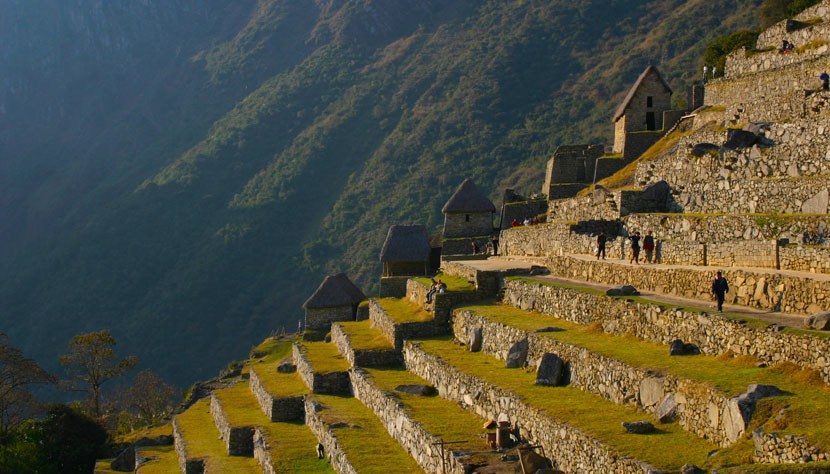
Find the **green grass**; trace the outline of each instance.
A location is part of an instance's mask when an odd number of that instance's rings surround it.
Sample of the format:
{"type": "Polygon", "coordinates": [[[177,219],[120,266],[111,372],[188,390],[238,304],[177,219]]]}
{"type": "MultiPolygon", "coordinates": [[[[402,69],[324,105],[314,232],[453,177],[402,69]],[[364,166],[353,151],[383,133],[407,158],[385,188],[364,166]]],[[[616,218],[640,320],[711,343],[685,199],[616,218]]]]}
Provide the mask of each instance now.
{"type": "Polygon", "coordinates": [[[366,371],[378,387],[395,396],[403,405],[405,410],[413,420],[421,423],[424,429],[430,433],[446,441],[462,441],[463,443],[454,444],[452,449],[467,449],[480,450],[486,446],[480,436],[485,431],[481,428],[485,420],[478,416],[466,411],[455,403],[436,395],[431,397],[395,392],[395,387],[406,384],[430,384],[426,381],[404,369],[387,368],[381,369],[366,369],[366,371]]]}
{"type": "Polygon", "coordinates": [[[388,433],[373,412],[355,398],[326,395],[313,395],[313,398],[327,408],[319,413],[322,419],[328,424],[343,423],[332,429],[352,465],[362,474],[384,474],[390,472],[410,473],[423,471],[412,458],[388,433]]]}
{"type": "Polygon", "coordinates": [[[206,398],[199,401],[183,413],[177,415],[176,419],[187,444],[187,453],[189,458],[206,458],[206,471],[212,472],[255,473],[262,472],[254,458],[234,456],[228,456],[225,444],[219,437],[219,433],[210,414],[210,399],[206,398]]]}
{"type": "Polygon", "coordinates": [[[138,474],[179,474],[181,471],[178,462],[178,458],[174,446],[169,445],[167,446],[162,446],[144,447],[140,448],[141,454],[145,457],[149,457],[157,458],[141,465],[137,471],[138,474]]]}
{"type": "Polygon", "coordinates": [[[685,431],[677,424],[660,424],[655,420],[651,420],[660,431],[651,435],[634,435],[625,433],[621,426],[621,422],[640,421],[651,417],[633,409],[613,404],[595,395],[570,387],[548,387],[534,385],[535,373],[517,369],[506,369],[503,362],[483,353],[470,353],[465,348],[450,341],[435,339],[421,342],[422,348],[429,353],[442,359],[465,372],[508,390],[520,397],[525,403],[540,410],[559,421],[590,434],[622,455],[648,462],[660,468],[678,471],[683,464],[690,462],[700,466],[704,464],[708,453],[718,447],[685,431]]]}
{"type": "Polygon", "coordinates": [[[300,396],[308,392],[308,388],[306,387],[297,373],[279,373],[276,369],[280,362],[263,363],[251,365],[250,370],[255,372],[267,392],[271,394],[274,398],[300,396]]]}
{"type": "Polygon", "coordinates": [[[432,314],[425,311],[419,306],[406,299],[388,298],[381,298],[375,300],[396,323],[421,322],[430,321],[434,319],[432,314]]]}
{"type": "Polygon", "coordinates": [[[350,367],[349,363],[345,359],[339,352],[337,348],[333,343],[319,342],[302,342],[305,349],[306,358],[311,365],[315,373],[346,372],[350,367]]]}
{"type": "Polygon", "coordinates": [[[257,346],[251,349],[249,358],[264,362],[270,362],[282,360],[291,355],[292,351],[292,344],[300,339],[296,337],[285,338],[269,337],[257,346]]]}
{"type": "Polygon", "coordinates": [[[775,398],[790,412],[786,423],[777,425],[774,430],[803,435],[825,449],[830,449],[830,390],[813,371],[796,369],[792,364],[763,368],[755,367],[755,359],[747,356],[738,357],[701,355],[690,357],[670,357],[666,346],[641,340],[630,336],[615,336],[603,333],[590,326],[584,326],[535,312],[530,312],[505,305],[501,306],[481,306],[464,308],[508,326],[530,331],[549,326],[555,326],[565,330],[560,332],[539,333],[539,335],[584,348],[596,353],[620,360],[635,367],[652,370],[658,373],[668,373],[707,384],[731,395],[742,393],[752,383],[773,384],[791,395],[775,398]]]}
{"type": "Polygon", "coordinates": [[[313,448],[316,444],[317,440],[308,428],[301,423],[270,422],[261,411],[259,404],[251,392],[248,382],[240,382],[232,387],[216,391],[215,394],[222,403],[224,412],[231,426],[258,426],[264,428],[275,468],[279,472],[332,472],[327,463],[317,459],[313,448]]]}
{"type": "MultiPolygon", "coordinates": [[[[475,291],[475,285],[467,280],[466,278],[457,276],[449,275],[442,273],[440,273],[433,277],[436,281],[440,280],[447,285],[447,291],[452,292],[456,292],[475,291]]],[[[416,277],[415,280],[427,287],[431,287],[431,279],[428,277],[416,277]]]]}
{"type": "Polygon", "coordinates": [[[342,327],[344,332],[349,335],[351,342],[352,348],[358,350],[371,350],[386,349],[391,350],[395,348],[383,335],[380,331],[371,326],[371,321],[367,320],[358,322],[341,322],[337,323],[342,327]]]}

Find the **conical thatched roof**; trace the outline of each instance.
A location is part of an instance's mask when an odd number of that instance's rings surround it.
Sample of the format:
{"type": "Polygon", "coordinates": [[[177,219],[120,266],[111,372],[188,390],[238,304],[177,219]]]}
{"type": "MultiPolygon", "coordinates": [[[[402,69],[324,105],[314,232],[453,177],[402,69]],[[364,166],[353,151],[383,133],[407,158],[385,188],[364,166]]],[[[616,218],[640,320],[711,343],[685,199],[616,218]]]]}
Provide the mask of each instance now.
{"type": "Polygon", "coordinates": [[[352,283],[344,273],[326,277],[317,289],[306,301],[303,305],[303,309],[332,307],[343,306],[350,306],[359,303],[365,299],[365,296],[361,290],[352,283]]]}
{"type": "Polygon", "coordinates": [[[386,239],[383,245],[380,256],[381,262],[424,262],[429,260],[430,252],[430,245],[425,225],[394,225],[389,228],[386,239]]]}
{"type": "Polygon", "coordinates": [[[447,202],[442,209],[443,214],[454,212],[458,213],[467,212],[495,212],[495,205],[482,193],[471,179],[467,178],[461,184],[447,202]]]}
{"type": "Polygon", "coordinates": [[[668,83],[664,80],[655,66],[649,65],[638,78],[619,107],[616,110],[613,120],[615,122],[624,114],[626,109],[644,80],[651,74],[655,74],[660,81],[670,94],[672,94],[672,90],[668,83]]]}

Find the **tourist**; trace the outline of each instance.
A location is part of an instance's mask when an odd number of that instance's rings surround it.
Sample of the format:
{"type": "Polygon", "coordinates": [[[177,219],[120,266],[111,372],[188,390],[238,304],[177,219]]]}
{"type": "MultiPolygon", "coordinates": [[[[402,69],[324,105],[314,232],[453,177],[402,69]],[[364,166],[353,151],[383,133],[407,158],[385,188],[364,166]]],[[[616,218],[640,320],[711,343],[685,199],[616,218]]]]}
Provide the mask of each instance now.
{"type": "Polygon", "coordinates": [[[780,48],[779,53],[784,54],[785,54],[789,51],[789,47],[790,43],[789,44],[788,40],[784,39],[783,41],[782,39],[782,47],[780,48]]]}
{"type": "Polygon", "coordinates": [[[445,293],[447,289],[447,285],[439,279],[438,281],[437,288],[438,293],[441,294],[445,293]]]}
{"type": "Polygon", "coordinates": [[[706,65],[704,65],[703,70],[703,81],[704,83],[707,82],[708,78],[708,66],[706,65]]]}
{"type": "Polygon", "coordinates": [[[629,263],[633,263],[639,266],[640,241],[640,234],[638,231],[628,237],[631,244],[631,254],[629,263]]]}
{"type": "Polygon", "coordinates": [[[830,76],[825,70],[819,77],[819,78],[822,82],[822,90],[826,91],[830,90],[830,76]]]}
{"type": "Polygon", "coordinates": [[[717,308],[719,312],[722,312],[722,309],[725,298],[725,293],[729,292],[729,288],[727,280],[722,276],[722,272],[718,271],[714,280],[712,284],[712,292],[715,296],[717,301],[717,308]]]}
{"type": "Polygon", "coordinates": [[[478,244],[474,241],[472,243],[472,251],[474,255],[477,255],[479,252],[479,248],[478,244]]]}
{"type": "Polygon", "coordinates": [[[655,246],[654,238],[651,233],[652,232],[648,232],[643,241],[643,249],[645,252],[645,261],[650,264],[653,262],[653,258],[655,246]]]}
{"type": "Polygon", "coordinates": [[[531,221],[529,217],[526,217],[523,222],[524,227],[525,226],[529,226],[531,221]]]}
{"type": "Polygon", "coordinates": [[[513,219],[511,225],[512,228],[518,227],[520,225],[518,221],[515,219],[513,219]]]}
{"type": "Polygon", "coordinates": [[[597,245],[596,252],[597,260],[599,260],[601,255],[601,257],[604,261],[606,257],[606,247],[607,237],[604,231],[602,231],[597,238],[597,245]]]}
{"type": "Polygon", "coordinates": [[[428,304],[433,302],[432,301],[433,296],[437,291],[438,293],[438,283],[435,279],[431,279],[431,282],[430,289],[427,293],[426,297],[426,301],[428,304]]]}

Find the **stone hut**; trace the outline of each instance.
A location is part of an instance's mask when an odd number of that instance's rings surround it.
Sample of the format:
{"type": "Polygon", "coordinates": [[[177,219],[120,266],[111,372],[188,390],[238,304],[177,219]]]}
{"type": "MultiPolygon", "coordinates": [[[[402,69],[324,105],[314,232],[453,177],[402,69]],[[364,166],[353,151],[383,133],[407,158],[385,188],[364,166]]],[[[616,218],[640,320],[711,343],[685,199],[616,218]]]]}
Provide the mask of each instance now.
{"type": "Polygon", "coordinates": [[[383,265],[383,276],[415,276],[429,274],[430,256],[431,249],[425,225],[394,225],[389,228],[386,239],[382,248],[380,258],[383,265]]]}
{"type": "Polygon", "coordinates": [[[327,276],[316,290],[303,305],[305,312],[305,329],[328,329],[330,322],[345,321],[354,321],[357,317],[358,305],[367,298],[362,291],[356,286],[351,281],[343,272],[332,276],[327,276]]]}
{"type": "Polygon", "coordinates": [[[380,284],[380,297],[404,297],[406,293],[406,282],[410,277],[430,274],[432,249],[425,225],[392,225],[389,230],[381,251],[380,258],[383,265],[383,271],[380,284]]]}
{"type": "Polygon", "coordinates": [[[464,237],[489,236],[493,231],[493,216],[495,212],[495,205],[478,188],[472,180],[467,177],[461,184],[442,208],[442,212],[445,218],[443,232],[444,239],[464,237]]]}
{"type": "Polygon", "coordinates": [[[626,153],[627,146],[631,145],[628,135],[632,132],[651,131],[659,131],[671,126],[675,123],[664,123],[664,112],[671,112],[671,102],[672,90],[668,84],[653,65],[649,65],[638,78],[614,114],[615,138],[613,149],[614,153],[622,153],[629,157],[630,153],[626,153]]]}

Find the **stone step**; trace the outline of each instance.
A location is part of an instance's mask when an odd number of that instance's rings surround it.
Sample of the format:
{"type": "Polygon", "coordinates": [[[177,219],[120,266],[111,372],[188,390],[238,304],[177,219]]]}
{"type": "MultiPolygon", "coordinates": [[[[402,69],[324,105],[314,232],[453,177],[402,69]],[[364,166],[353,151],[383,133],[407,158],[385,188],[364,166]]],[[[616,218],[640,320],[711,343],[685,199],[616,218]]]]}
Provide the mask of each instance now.
{"type": "Polygon", "coordinates": [[[426,472],[468,473],[473,465],[515,469],[515,462],[506,465],[499,460],[500,454],[492,451],[486,443],[483,425],[485,420],[462,409],[455,403],[429,392],[430,387],[428,382],[401,368],[357,368],[350,372],[356,397],[373,412],[393,438],[413,457],[426,472]],[[414,393],[404,392],[404,388],[411,389],[414,393]]]}
{"type": "Polygon", "coordinates": [[[415,343],[407,342],[404,349],[405,362],[409,370],[423,377],[438,388],[441,395],[486,418],[505,417],[520,428],[521,436],[532,443],[541,445],[555,463],[554,467],[567,472],[596,473],[621,472],[646,474],[660,469],[677,473],[686,462],[704,466],[708,453],[717,450],[716,446],[685,431],[676,424],[660,424],[648,415],[630,408],[614,404],[597,396],[572,387],[553,387],[534,385],[535,374],[519,369],[506,369],[504,363],[487,354],[467,352],[466,348],[451,341],[434,339],[415,343]],[[648,420],[657,427],[657,434],[643,435],[625,433],[621,423],[648,420]]]}
{"type": "Polygon", "coordinates": [[[313,342],[305,341],[293,344],[293,359],[302,380],[312,393],[323,394],[336,394],[351,395],[351,388],[349,382],[348,370],[350,366],[349,362],[340,354],[334,343],[318,341],[313,342]]]}
{"type": "MultiPolygon", "coordinates": [[[[307,424],[324,446],[325,454],[338,473],[368,473],[407,472],[424,472],[415,461],[389,434],[372,411],[355,398],[329,395],[311,395],[306,402],[307,424]]],[[[291,472],[308,472],[296,470],[291,472]]]]}
{"type": "MultiPolygon", "coordinates": [[[[327,470],[326,462],[316,459],[313,448],[318,441],[307,426],[303,425],[304,417],[304,406],[300,410],[301,417],[290,421],[273,422],[261,412],[261,407],[247,382],[243,381],[229,388],[215,391],[212,397],[212,411],[221,413],[215,413],[214,418],[227,444],[236,444],[229,451],[238,452],[242,455],[254,455],[265,473],[293,471],[297,469],[327,470]],[[240,433],[235,438],[232,430],[236,430],[240,433]]],[[[297,374],[292,374],[294,378],[298,378],[297,374]]]]}
{"type": "Polygon", "coordinates": [[[727,353],[752,356],[767,364],[787,362],[805,369],[816,370],[826,383],[830,382],[830,361],[826,356],[830,351],[830,334],[823,332],[773,328],[768,323],[743,317],[728,317],[678,305],[634,297],[611,298],[596,289],[563,284],[537,279],[510,279],[506,282],[505,303],[524,310],[531,310],[583,325],[595,325],[607,333],[633,336],[641,339],[666,345],[677,339],[697,345],[703,354],[718,355],[727,353]]]}
{"type": "Polygon", "coordinates": [[[369,315],[371,324],[377,329],[396,350],[400,351],[405,339],[426,337],[450,331],[448,326],[437,324],[431,314],[423,310],[421,306],[407,299],[387,298],[370,299],[369,315]]]}
{"type": "Polygon", "coordinates": [[[309,391],[294,368],[294,372],[282,373],[276,369],[283,364],[281,360],[273,362],[255,363],[250,366],[250,388],[257,400],[262,411],[270,421],[302,421],[304,417],[304,395],[309,391]]]}
{"type": "Polygon", "coordinates": [[[210,411],[210,399],[206,398],[197,402],[186,411],[176,416],[173,421],[173,431],[176,451],[180,468],[183,474],[195,474],[219,472],[248,473],[261,473],[262,469],[257,465],[257,461],[251,457],[228,456],[226,444],[221,439],[210,411]]]}
{"type": "Polygon", "coordinates": [[[791,412],[800,414],[800,418],[790,420],[790,426],[777,426],[779,435],[799,436],[809,448],[797,456],[812,458],[814,450],[820,454],[829,450],[815,449],[809,439],[830,437],[830,426],[815,425],[814,421],[829,417],[830,403],[821,384],[802,382],[791,376],[791,371],[755,366],[754,360],[700,355],[690,356],[670,356],[667,346],[621,336],[599,333],[594,328],[504,305],[461,308],[454,314],[454,330],[456,339],[467,343],[468,350],[479,350],[506,361],[512,348],[523,344],[527,347],[526,365],[537,369],[545,354],[555,354],[559,359],[563,377],[557,384],[566,384],[598,395],[617,404],[624,404],[651,413],[660,418],[668,415],[686,429],[723,447],[732,445],[745,434],[753,415],[752,404],[740,409],[740,396],[753,384],[772,385],[789,394],[770,403],[786,404],[791,412]]]}
{"type": "Polygon", "coordinates": [[[344,357],[353,367],[402,366],[402,356],[382,333],[379,329],[375,328],[371,321],[362,321],[360,322],[346,322],[333,324],[331,332],[333,342],[344,357]]]}

